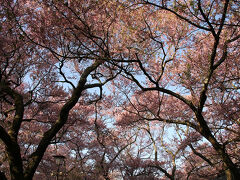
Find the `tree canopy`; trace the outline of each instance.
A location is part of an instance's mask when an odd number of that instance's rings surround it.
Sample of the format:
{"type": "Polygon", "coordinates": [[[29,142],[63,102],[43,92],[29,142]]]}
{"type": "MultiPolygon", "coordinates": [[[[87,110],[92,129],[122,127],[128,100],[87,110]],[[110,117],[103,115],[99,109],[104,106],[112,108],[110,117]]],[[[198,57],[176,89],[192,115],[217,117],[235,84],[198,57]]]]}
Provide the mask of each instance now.
{"type": "Polygon", "coordinates": [[[65,158],[65,171],[61,175],[68,179],[101,179],[105,180],[124,179],[172,179],[205,180],[224,175],[229,180],[236,180],[240,175],[240,23],[240,2],[236,0],[114,0],[6,0],[0,5],[0,168],[0,178],[15,180],[53,179],[58,168],[52,156],[62,154],[65,158]]]}

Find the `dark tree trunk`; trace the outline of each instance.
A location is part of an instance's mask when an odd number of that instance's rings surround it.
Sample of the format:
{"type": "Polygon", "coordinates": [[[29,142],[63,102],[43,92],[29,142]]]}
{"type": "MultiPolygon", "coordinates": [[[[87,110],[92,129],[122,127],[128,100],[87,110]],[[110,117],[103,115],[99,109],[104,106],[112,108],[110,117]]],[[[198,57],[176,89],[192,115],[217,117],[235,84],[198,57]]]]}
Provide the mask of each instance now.
{"type": "Polygon", "coordinates": [[[23,171],[23,166],[21,158],[20,149],[18,145],[14,145],[16,146],[8,147],[6,148],[8,156],[9,166],[10,166],[11,180],[24,180],[23,171]]]}
{"type": "Polygon", "coordinates": [[[0,180],[7,180],[7,179],[4,173],[0,171],[0,180]]]}

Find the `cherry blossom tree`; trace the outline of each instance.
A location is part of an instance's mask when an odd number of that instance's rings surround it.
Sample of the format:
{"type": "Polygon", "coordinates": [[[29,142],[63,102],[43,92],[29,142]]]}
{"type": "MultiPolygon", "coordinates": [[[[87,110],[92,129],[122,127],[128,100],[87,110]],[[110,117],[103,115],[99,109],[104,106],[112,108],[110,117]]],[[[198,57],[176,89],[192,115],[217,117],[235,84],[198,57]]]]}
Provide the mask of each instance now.
{"type": "Polygon", "coordinates": [[[239,145],[239,107],[238,103],[239,95],[239,20],[239,12],[235,9],[239,8],[239,3],[234,1],[148,1],[142,0],[130,5],[140,8],[146,9],[151,7],[151,11],[142,13],[142,21],[146,24],[139,29],[139,24],[131,24],[136,31],[144,34],[143,39],[136,42],[132,42],[131,52],[137,62],[134,62],[127,66],[122,68],[125,74],[124,77],[129,80],[129,83],[134,83],[141,90],[135,91],[135,95],[138,102],[132,103],[130,101],[129,106],[120,119],[121,123],[129,124],[133,121],[140,122],[145,120],[150,121],[159,121],[165,123],[183,125],[190,128],[201,135],[212,147],[222,163],[222,170],[224,170],[228,179],[237,179],[239,175],[237,167],[238,157],[231,156],[231,143],[234,147],[239,145]],[[141,47],[141,41],[151,41],[151,48],[145,46],[141,47]],[[158,92],[162,98],[152,95],[154,92],[158,92]],[[139,104],[145,108],[138,108],[139,104]],[[139,91],[144,93],[147,95],[142,95],[139,91]]]}
{"type": "Polygon", "coordinates": [[[53,159],[53,154],[60,153],[66,157],[66,178],[107,179],[210,179],[224,172],[228,180],[238,178],[239,174],[239,101],[239,41],[240,37],[239,32],[239,2],[234,0],[188,0],[134,0],[130,1],[116,0],[112,1],[104,0],[49,0],[7,0],[0,5],[0,121],[0,177],[14,179],[51,179],[57,167],[53,159]]]}
{"type": "Polygon", "coordinates": [[[35,172],[49,145],[60,139],[68,129],[68,124],[87,119],[93,111],[91,104],[102,97],[102,86],[115,77],[118,73],[107,61],[109,58],[108,43],[110,36],[108,33],[108,29],[114,19],[114,14],[108,14],[107,7],[107,3],[96,8],[95,2],[87,1],[83,3],[76,1],[72,8],[62,1],[5,1],[1,7],[2,24],[1,29],[1,67],[0,78],[1,82],[0,86],[1,92],[1,116],[0,137],[5,147],[5,151],[9,166],[11,179],[32,179],[35,172]],[[100,89],[95,95],[87,93],[87,89],[96,88],[100,89]],[[108,20],[106,16],[110,17],[108,20]]]}

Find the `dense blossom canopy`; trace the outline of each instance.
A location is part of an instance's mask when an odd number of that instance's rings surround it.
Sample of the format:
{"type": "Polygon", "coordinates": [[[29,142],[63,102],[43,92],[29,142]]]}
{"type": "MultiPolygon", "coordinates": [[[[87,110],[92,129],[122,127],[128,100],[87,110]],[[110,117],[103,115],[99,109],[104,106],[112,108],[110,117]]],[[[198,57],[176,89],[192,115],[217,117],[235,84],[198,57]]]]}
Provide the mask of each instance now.
{"type": "Polygon", "coordinates": [[[218,176],[224,176],[229,180],[236,180],[240,175],[240,26],[240,2],[236,0],[118,0],[4,0],[0,6],[0,175],[0,179],[22,180],[39,179],[55,179],[55,176],[62,176],[66,179],[103,179],[107,180],[122,179],[180,179],[199,180],[212,179],[218,176]],[[54,159],[54,155],[64,155],[64,165],[60,168],[54,159]]]}

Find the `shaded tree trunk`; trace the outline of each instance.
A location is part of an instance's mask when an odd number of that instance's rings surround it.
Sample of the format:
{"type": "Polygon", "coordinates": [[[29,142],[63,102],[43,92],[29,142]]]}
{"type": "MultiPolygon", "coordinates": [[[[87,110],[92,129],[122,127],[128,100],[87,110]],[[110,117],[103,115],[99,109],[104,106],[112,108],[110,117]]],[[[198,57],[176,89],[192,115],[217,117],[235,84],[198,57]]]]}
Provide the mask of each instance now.
{"type": "Polygon", "coordinates": [[[3,180],[7,180],[7,179],[4,173],[0,171],[0,179],[3,180]]]}
{"type": "Polygon", "coordinates": [[[212,134],[207,124],[202,115],[197,113],[196,116],[198,121],[200,125],[198,132],[201,134],[209,141],[220,156],[223,161],[225,172],[227,180],[235,180],[239,179],[240,175],[240,174],[236,165],[234,164],[229,156],[225,150],[225,148],[223,145],[219,144],[217,140],[212,134]]]}
{"type": "Polygon", "coordinates": [[[10,166],[11,180],[24,180],[23,171],[23,167],[21,158],[20,149],[18,145],[16,146],[8,147],[6,148],[8,156],[9,166],[10,166]]]}

